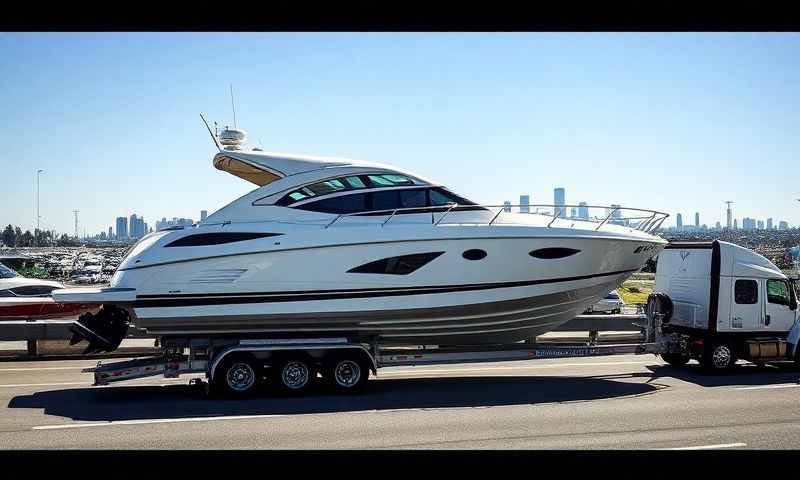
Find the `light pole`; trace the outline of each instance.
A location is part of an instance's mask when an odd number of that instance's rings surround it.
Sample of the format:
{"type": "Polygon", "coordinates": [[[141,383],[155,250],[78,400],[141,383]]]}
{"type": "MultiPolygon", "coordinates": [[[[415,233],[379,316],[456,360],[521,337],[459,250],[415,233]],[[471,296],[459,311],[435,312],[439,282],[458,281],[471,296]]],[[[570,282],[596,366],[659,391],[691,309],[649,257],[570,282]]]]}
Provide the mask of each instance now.
{"type": "Polygon", "coordinates": [[[39,201],[39,193],[40,189],[39,186],[39,182],[40,174],[45,171],[41,169],[37,169],[37,186],[36,193],[37,197],[36,202],[37,217],[37,221],[36,230],[34,236],[34,245],[38,248],[38,239],[40,227],[39,201]]]}

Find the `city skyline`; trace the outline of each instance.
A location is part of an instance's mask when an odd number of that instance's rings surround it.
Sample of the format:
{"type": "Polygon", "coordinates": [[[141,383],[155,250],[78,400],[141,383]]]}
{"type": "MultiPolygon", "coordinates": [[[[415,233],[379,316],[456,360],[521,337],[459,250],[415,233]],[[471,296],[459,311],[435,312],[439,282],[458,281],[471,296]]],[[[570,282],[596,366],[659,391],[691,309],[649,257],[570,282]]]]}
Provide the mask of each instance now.
{"type": "Polygon", "coordinates": [[[705,223],[725,222],[725,200],[734,200],[737,216],[800,224],[795,155],[800,149],[798,95],[800,43],[792,33],[350,33],[1,33],[0,59],[26,82],[6,82],[0,92],[0,111],[13,119],[0,133],[7,148],[2,165],[8,202],[0,203],[0,222],[34,230],[38,219],[42,229],[73,233],[73,209],[80,212],[80,231],[101,232],[121,211],[158,219],[164,204],[178,217],[196,217],[194,205],[200,197],[210,214],[256,187],[212,167],[215,150],[198,114],[202,112],[221,126],[233,122],[228,84],[235,85],[238,126],[247,130],[251,143],[268,151],[360,159],[391,164],[435,180],[476,203],[497,204],[523,190],[544,204],[557,184],[591,205],[619,205],[692,215],[698,210],[705,223]],[[227,69],[208,69],[200,57],[247,65],[248,73],[232,80],[227,69]],[[46,172],[39,180],[39,215],[36,208],[37,170],[46,172]]]}

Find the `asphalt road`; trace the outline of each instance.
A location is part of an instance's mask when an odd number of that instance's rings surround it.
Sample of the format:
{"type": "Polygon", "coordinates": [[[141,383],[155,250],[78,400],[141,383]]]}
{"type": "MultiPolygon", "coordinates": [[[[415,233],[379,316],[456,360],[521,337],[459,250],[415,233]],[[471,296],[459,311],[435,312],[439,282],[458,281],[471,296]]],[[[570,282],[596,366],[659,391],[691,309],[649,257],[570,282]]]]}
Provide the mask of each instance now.
{"type": "Polygon", "coordinates": [[[0,362],[0,449],[36,448],[107,449],[312,449],[408,449],[669,449],[742,448],[753,449],[800,448],[800,372],[742,364],[732,375],[704,376],[693,366],[676,370],[652,355],[624,356],[417,367],[394,367],[380,370],[363,395],[337,396],[320,391],[301,398],[276,397],[266,392],[250,400],[207,400],[187,379],[144,379],[117,386],[91,387],[92,375],[79,372],[94,361],[48,361],[0,362]]]}

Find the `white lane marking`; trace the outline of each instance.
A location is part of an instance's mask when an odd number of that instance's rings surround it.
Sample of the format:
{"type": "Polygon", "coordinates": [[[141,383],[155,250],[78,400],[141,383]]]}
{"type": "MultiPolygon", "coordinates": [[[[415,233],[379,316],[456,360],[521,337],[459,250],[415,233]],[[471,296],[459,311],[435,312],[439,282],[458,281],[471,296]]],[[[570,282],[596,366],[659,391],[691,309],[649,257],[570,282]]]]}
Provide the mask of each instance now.
{"type": "Polygon", "coordinates": [[[733,390],[750,390],[771,389],[794,388],[800,387],[800,384],[796,383],[791,384],[777,384],[760,386],[742,387],[737,387],[733,390]]]}
{"type": "Polygon", "coordinates": [[[732,443],[728,444],[724,444],[708,445],[685,447],[667,448],[660,449],[656,450],[697,450],[716,449],[729,448],[744,447],[748,445],[745,443],[732,443]]]}
{"type": "Polygon", "coordinates": [[[289,415],[276,414],[272,415],[266,414],[264,415],[223,416],[209,417],[195,417],[168,419],[151,419],[129,420],[113,421],[97,423],[81,423],[73,424],[53,425],[33,426],[32,430],[51,430],[75,428],[87,428],[126,425],[155,424],[171,423],[200,422],[226,420],[257,419],[284,417],[289,415]]]}
{"type": "Polygon", "coordinates": [[[384,371],[381,375],[401,374],[399,375],[410,374],[449,373],[480,371],[511,370],[538,369],[564,367],[585,366],[602,366],[619,365],[642,364],[649,364],[653,362],[629,361],[631,362],[608,362],[586,363],[568,363],[539,365],[517,366],[504,366],[492,367],[470,368],[444,369],[426,369],[421,365],[418,369],[410,370],[402,370],[384,371]]]}

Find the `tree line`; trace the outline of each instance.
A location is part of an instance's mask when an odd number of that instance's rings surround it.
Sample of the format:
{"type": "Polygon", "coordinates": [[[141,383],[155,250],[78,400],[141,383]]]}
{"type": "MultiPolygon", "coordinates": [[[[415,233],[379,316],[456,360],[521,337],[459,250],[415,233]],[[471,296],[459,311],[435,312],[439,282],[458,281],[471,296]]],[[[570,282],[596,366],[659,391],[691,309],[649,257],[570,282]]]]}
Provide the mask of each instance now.
{"type": "Polygon", "coordinates": [[[80,245],[80,242],[70,237],[65,233],[58,237],[51,231],[35,229],[33,234],[29,229],[24,231],[18,226],[13,226],[9,224],[4,228],[0,237],[2,244],[8,247],[23,247],[46,246],[75,246],[80,245]]]}

